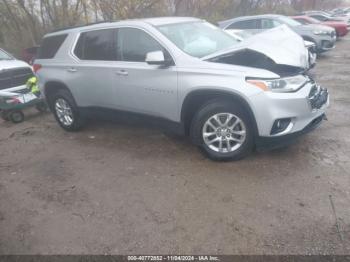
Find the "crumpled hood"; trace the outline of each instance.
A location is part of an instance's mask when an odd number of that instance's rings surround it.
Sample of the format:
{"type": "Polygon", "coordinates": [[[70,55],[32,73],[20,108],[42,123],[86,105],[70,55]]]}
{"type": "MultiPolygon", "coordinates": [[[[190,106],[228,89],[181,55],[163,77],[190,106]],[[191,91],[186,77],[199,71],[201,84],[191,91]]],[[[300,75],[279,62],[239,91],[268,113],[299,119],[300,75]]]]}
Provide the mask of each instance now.
{"type": "Polygon", "coordinates": [[[286,25],[281,25],[281,26],[274,28],[252,36],[241,43],[230,48],[210,55],[201,59],[206,60],[211,59],[245,49],[249,49],[257,52],[263,54],[273,60],[276,64],[285,65],[306,69],[309,68],[309,53],[305,46],[303,39],[286,25]]]}
{"type": "Polygon", "coordinates": [[[13,59],[15,60],[0,60],[0,71],[7,69],[17,68],[21,68],[26,67],[30,68],[30,66],[26,63],[22,61],[13,59]]]}

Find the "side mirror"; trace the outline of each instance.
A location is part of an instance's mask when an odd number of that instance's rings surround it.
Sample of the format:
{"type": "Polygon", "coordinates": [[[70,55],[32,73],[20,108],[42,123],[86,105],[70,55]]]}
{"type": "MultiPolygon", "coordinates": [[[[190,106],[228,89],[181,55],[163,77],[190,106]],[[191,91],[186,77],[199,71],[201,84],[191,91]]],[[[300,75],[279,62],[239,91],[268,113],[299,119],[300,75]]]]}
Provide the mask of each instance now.
{"type": "Polygon", "coordinates": [[[146,57],[145,62],[146,62],[151,65],[169,65],[169,61],[166,61],[164,55],[163,51],[156,51],[152,52],[148,52],[146,55],[146,57]]]}

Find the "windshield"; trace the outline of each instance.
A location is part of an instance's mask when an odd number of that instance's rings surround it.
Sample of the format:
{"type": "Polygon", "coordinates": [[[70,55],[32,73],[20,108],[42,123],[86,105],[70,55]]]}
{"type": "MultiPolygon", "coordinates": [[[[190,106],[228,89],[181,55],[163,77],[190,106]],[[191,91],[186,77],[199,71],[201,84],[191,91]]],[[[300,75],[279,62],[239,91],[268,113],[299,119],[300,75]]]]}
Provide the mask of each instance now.
{"type": "Polygon", "coordinates": [[[13,60],[13,57],[8,54],[2,50],[0,48],[0,60],[13,60]]]}
{"type": "Polygon", "coordinates": [[[286,24],[293,27],[296,26],[298,26],[303,25],[301,23],[292,19],[288,17],[279,17],[279,20],[285,24],[286,24]]]}
{"type": "Polygon", "coordinates": [[[223,31],[215,26],[209,23],[205,22],[192,22],[188,23],[184,23],[174,24],[159,26],[158,29],[171,41],[179,48],[186,53],[192,56],[200,58],[211,54],[228,48],[239,43],[239,41],[235,39],[227,33],[223,31]]]}

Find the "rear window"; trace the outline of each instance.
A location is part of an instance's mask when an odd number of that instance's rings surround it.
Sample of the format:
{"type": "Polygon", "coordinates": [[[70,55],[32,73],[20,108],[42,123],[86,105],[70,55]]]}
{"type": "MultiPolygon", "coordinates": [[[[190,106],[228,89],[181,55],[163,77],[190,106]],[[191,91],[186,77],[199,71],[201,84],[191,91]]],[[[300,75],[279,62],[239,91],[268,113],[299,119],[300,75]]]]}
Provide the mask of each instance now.
{"type": "Polygon", "coordinates": [[[304,25],[311,24],[305,20],[306,19],[300,18],[292,18],[295,20],[304,25]]]}
{"type": "Polygon", "coordinates": [[[67,34],[60,34],[62,35],[58,35],[47,37],[44,38],[41,45],[39,49],[38,56],[37,58],[40,59],[49,59],[54,57],[61,46],[65,40],[67,36],[67,34]]]}

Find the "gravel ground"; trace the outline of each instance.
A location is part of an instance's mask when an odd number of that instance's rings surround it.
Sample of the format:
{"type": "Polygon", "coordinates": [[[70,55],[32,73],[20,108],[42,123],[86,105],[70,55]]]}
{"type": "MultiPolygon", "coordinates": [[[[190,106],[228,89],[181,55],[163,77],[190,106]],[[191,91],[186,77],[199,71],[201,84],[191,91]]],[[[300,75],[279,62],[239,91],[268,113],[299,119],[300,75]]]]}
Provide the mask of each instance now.
{"type": "Polygon", "coordinates": [[[60,129],[50,114],[39,115],[34,111],[27,111],[27,121],[17,125],[0,121],[0,254],[176,254],[350,254],[350,110],[350,93],[349,89],[350,75],[350,37],[337,42],[337,48],[321,57],[314,72],[319,83],[329,88],[331,95],[331,106],[328,113],[329,121],[288,148],[276,151],[255,154],[240,162],[218,163],[208,160],[186,139],[165,134],[161,130],[123,123],[93,122],[81,133],[67,133],[60,129]],[[335,213],[332,208],[331,199],[334,205],[335,213]]]}

